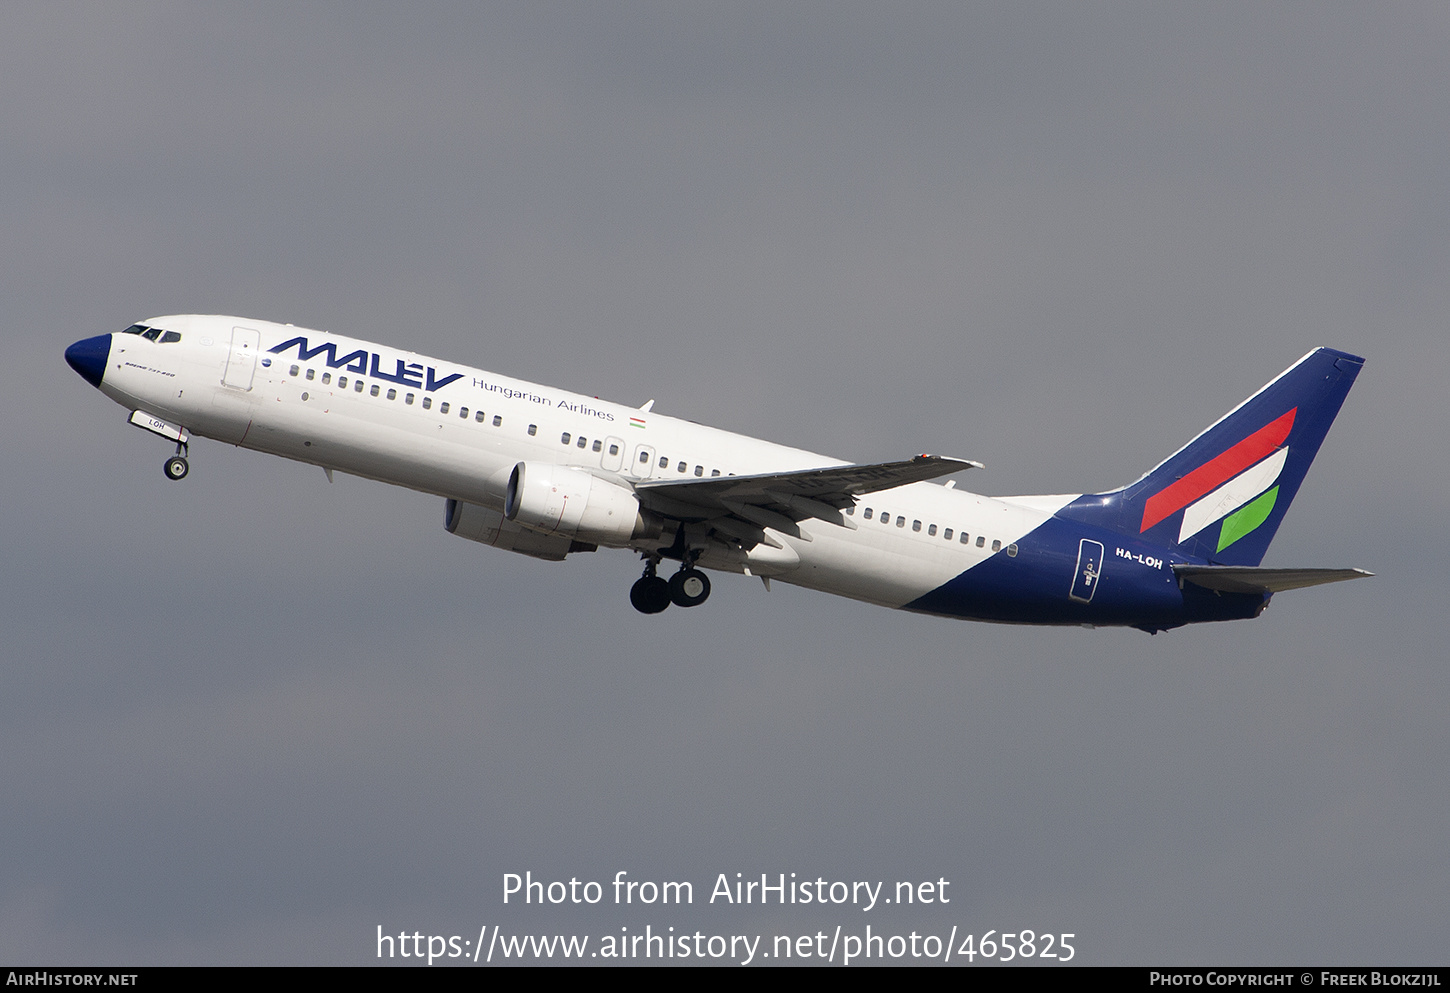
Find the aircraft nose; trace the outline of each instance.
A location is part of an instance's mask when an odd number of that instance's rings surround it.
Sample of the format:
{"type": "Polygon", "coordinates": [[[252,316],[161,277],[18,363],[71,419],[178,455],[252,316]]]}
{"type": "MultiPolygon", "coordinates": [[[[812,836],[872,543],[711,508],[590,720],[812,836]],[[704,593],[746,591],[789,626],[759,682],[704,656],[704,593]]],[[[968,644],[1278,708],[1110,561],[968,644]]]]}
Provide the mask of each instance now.
{"type": "Polygon", "coordinates": [[[79,341],[68,347],[65,352],[65,359],[72,369],[95,387],[100,387],[110,352],[112,334],[104,334],[79,341]]]}

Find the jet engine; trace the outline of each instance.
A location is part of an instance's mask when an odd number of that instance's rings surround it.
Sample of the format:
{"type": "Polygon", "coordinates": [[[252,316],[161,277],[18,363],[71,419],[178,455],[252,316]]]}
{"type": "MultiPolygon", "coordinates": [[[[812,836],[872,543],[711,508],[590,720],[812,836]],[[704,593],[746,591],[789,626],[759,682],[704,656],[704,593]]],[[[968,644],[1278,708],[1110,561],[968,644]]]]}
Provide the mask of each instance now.
{"type": "Polygon", "coordinates": [[[570,553],[596,551],[597,545],[573,540],[567,536],[544,534],[524,528],[506,519],[497,510],[448,498],[446,502],[445,527],[450,533],[482,543],[550,561],[561,561],[570,553]]]}
{"type": "Polygon", "coordinates": [[[613,546],[625,546],[631,539],[652,537],[660,534],[663,523],[659,518],[642,509],[633,490],[597,476],[582,468],[543,463],[521,462],[514,467],[507,489],[504,516],[511,522],[541,533],[566,536],[572,539],[613,546]]]}

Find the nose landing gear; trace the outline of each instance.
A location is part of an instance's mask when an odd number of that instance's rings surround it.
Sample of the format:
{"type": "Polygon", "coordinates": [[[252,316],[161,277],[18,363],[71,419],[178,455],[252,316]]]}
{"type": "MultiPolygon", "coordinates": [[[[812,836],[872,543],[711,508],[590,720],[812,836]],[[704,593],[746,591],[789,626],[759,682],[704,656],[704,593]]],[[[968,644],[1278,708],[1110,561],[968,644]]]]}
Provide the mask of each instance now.
{"type": "Polygon", "coordinates": [[[189,448],[185,442],[178,442],[176,454],[165,462],[164,471],[167,478],[173,480],[180,480],[186,477],[189,471],[189,464],[186,455],[189,448]]]}

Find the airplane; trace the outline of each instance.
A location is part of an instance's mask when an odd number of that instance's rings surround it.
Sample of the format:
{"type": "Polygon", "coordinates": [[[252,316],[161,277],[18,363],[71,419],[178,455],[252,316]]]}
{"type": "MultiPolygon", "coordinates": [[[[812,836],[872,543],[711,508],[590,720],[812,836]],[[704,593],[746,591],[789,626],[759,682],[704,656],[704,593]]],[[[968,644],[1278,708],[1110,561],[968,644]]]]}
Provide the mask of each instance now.
{"type": "Polygon", "coordinates": [[[1339,350],[1316,348],[1168,458],[1125,487],[1093,494],[987,497],[933,481],[982,463],[930,454],[879,464],[853,464],[653,412],[653,400],[634,408],[327,332],[227,316],[178,315],[157,318],[73,343],[64,354],[74,371],[128,411],[129,422],[176,444],[163,469],[171,481],[187,477],[190,439],[202,437],[311,464],[412,489],[443,498],[448,533],[548,561],[607,547],[634,550],[645,564],[629,600],[644,615],[702,604],[712,592],[706,569],[772,579],[890,608],[989,622],[1134,627],[1154,634],[1189,623],[1257,617],[1277,592],[1371,575],[1362,569],[1266,569],[1259,565],[1364,360],[1339,350]],[[666,560],[679,565],[668,579],[660,572],[666,560]]]}

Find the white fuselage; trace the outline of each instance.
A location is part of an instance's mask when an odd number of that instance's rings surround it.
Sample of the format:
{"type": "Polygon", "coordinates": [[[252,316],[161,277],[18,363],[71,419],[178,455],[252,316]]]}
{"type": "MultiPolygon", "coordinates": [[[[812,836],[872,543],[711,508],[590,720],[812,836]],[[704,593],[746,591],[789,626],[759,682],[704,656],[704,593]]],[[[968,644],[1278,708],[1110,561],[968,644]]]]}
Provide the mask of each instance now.
{"type": "MultiPolygon", "coordinates": [[[[228,317],[186,315],[159,318],[148,323],[180,334],[182,340],[164,344],[134,335],[115,334],[101,389],[120,405],[173,422],[196,435],[500,511],[510,474],[519,462],[577,466],[627,485],[646,479],[687,479],[780,472],[844,464],[838,460],[690,422],[334,334],[228,317]]],[[[891,607],[904,606],[976,565],[1036,528],[1074,497],[994,499],[927,481],[864,495],[850,512],[855,529],[811,518],[800,523],[801,536],[769,531],[778,548],[762,545],[754,557],[706,552],[699,565],[778,577],[782,581],[891,607]]],[[[662,538],[618,542],[645,552],[670,542],[668,529],[662,538]]]]}

